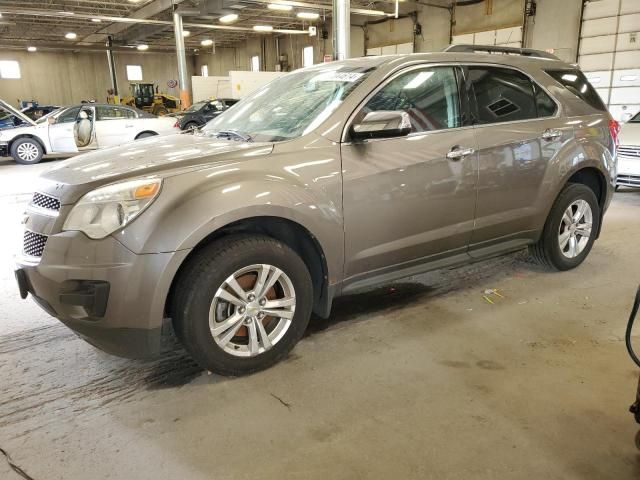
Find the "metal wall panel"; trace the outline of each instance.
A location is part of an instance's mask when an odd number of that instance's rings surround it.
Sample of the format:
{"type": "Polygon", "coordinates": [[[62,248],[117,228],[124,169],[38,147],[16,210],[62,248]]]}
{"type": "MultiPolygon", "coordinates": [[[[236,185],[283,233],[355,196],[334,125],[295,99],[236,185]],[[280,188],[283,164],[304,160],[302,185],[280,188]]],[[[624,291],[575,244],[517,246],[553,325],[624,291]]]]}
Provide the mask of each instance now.
{"type": "Polygon", "coordinates": [[[579,64],[609,108],[612,115],[619,120],[625,120],[638,110],[640,102],[640,0],[602,0],[595,2],[590,2],[585,5],[580,41],[579,64]]]}

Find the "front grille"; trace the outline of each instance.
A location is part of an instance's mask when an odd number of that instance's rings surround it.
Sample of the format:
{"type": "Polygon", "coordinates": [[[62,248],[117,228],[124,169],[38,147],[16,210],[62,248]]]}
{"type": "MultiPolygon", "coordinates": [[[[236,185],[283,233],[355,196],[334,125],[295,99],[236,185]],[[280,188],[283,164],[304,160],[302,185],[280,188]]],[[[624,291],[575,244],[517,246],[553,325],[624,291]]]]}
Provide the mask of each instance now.
{"type": "Polygon", "coordinates": [[[639,146],[622,145],[618,147],[618,155],[623,157],[632,158],[640,158],[640,146],[639,146]]]}
{"type": "Polygon", "coordinates": [[[36,192],[33,196],[31,203],[31,205],[44,209],[49,210],[55,211],[59,211],[61,207],[61,203],[60,200],[54,197],[36,192]]]}
{"type": "Polygon", "coordinates": [[[616,180],[616,184],[620,186],[640,187],[640,175],[618,175],[616,180]]]}
{"type": "Polygon", "coordinates": [[[37,257],[41,257],[43,253],[48,237],[25,229],[24,235],[23,248],[23,253],[30,256],[37,257]]]}

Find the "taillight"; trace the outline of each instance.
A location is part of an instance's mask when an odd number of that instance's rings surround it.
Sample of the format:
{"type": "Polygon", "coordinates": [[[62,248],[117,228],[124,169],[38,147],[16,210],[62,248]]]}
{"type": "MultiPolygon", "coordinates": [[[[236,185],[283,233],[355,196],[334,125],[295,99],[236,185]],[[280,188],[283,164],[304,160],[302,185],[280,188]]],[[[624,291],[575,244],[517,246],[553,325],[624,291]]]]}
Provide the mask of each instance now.
{"type": "Polygon", "coordinates": [[[619,145],[619,141],[620,123],[614,119],[610,119],[609,122],[609,127],[610,133],[616,147],[620,146],[619,145]]]}
{"type": "Polygon", "coordinates": [[[176,121],[174,125],[173,124],[173,128],[178,128],[178,129],[180,128],[179,121],[180,120],[176,121]]]}

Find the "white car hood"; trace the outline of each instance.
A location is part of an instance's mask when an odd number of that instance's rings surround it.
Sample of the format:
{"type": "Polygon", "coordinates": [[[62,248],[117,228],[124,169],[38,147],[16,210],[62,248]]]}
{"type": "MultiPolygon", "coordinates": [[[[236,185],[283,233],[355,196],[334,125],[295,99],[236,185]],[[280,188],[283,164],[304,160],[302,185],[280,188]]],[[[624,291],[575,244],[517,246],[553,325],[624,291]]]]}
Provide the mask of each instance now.
{"type": "Polygon", "coordinates": [[[12,114],[31,125],[31,126],[35,126],[36,124],[34,121],[12,106],[1,99],[0,100],[0,108],[6,111],[11,114],[12,114]]]}

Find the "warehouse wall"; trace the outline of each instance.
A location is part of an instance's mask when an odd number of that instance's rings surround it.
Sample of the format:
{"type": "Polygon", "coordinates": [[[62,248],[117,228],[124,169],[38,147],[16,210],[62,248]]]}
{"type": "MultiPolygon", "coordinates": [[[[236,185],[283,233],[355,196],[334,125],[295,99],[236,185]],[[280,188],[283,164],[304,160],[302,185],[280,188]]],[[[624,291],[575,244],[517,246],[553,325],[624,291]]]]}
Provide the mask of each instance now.
{"type": "Polygon", "coordinates": [[[542,50],[553,49],[555,55],[566,61],[576,62],[580,24],[580,16],[582,0],[564,0],[560,3],[556,0],[537,0],[537,9],[535,17],[528,21],[526,47],[542,50]]]}
{"type": "MultiPolygon", "coordinates": [[[[15,60],[19,62],[22,78],[18,80],[0,79],[0,97],[12,104],[17,105],[18,100],[36,100],[42,104],[70,104],[92,98],[101,101],[106,101],[107,91],[111,86],[106,55],[104,52],[41,52],[31,53],[18,51],[0,50],[0,60],[15,60]]],[[[167,80],[177,79],[177,62],[175,53],[141,53],[116,53],[115,57],[119,86],[121,95],[129,92],[126,70],[126,64],[138,65],[142,67],[144,81],[157,82],[161,90],[176,95],[180,94],[177,89],[167,89],[167,80]]],[[[190,71],[193,61],[190,56],[188,63],[190,71]]]]}
{"type": "MultiPolygon", "coordinates": [[[[522,24],[524,4],[524,0],[491,0],[480,3],[463,6],[458,6],[455,11],[455,17],[454,34],[458,35],[463,34],[511,27],[522,24]],[[490,12],[487,11],[487,6],[490,6],[490,12]]],[[[565,0],[552,0],[552,3],[562,4],[565,0]]]]}

